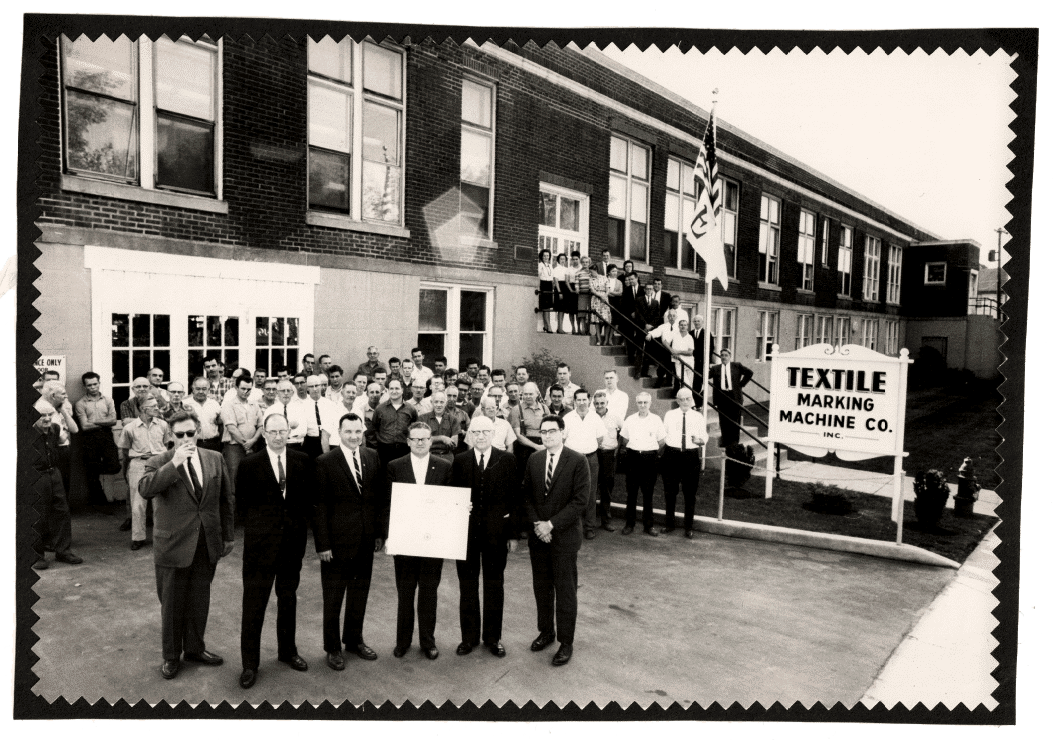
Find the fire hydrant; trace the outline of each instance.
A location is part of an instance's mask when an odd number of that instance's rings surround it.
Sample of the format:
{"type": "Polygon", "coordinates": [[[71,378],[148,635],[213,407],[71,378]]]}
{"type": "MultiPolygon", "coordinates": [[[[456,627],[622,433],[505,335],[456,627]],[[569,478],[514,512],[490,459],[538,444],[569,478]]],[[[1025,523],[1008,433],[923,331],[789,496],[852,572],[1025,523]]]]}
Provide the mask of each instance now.
{"type": "Polygon", "coordinates": [[[958,517],[973,517],[973,507],[981,487],[978,482],[971,457],[965,457],[963,462],[959,469],[957,491],[954,497],[954,514],[958,517]]]}

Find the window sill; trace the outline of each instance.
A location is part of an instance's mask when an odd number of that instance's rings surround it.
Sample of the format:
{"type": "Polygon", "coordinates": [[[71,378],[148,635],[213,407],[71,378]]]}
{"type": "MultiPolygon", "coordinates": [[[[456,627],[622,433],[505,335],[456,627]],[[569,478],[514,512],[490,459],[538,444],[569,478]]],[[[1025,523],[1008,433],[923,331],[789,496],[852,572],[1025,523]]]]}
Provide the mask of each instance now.
{"type": "Polygon", "coordinates": [[[945,287],[947,282],[930,282],[926,281],[924,284],[925,287],[945,287]]]}
{"type": "Polygon", "coordinates": [[[758,285],[759,289],[772,291],[777,292],[781,292],[782,288],[778,285],[771,284],[760,281],[759,280],[758,285]]]}
{"type": "Polygon", "coordinates": [[[315,212],[306,212],[306,225],[318,226],[404,238],[410,238],[409,230],[400,226],[361,222],[345,216],[315,212]]]}
{"type": "Polygon", "coordinates": [[[214,198],[159,190],[147,189],[131,185],[63,174],[61,178],[61,190],[120,199],[222,214],[228,214],[228,202],[214,198]]]}
{"type": "Polygon", "coordinates": [[[489,248],[494,249],[498,248],[497,242],[478,237],[461,235],[459,239],[459,245],[465,247],[489,248]]]}
{"type": "MultiPolygon", "coordinates": [[[[652,269],[651,265],[647,263],[631,260],[623,260],[626,261],[633,261],[634,271],[637,272],[647,272],[651,273],[652,269]]],[[[622,268],[620,264],[620,272],[622,272],[622,268]]]]}
{"type": "Polygon", "coordinates": [[[851,302],[853,300],[851,296],[850,295],[838,294],[837,299],[841,301],[851,302]]]}
{"type": "Polygon", "coordinates": [[[686,278],[697,279],[700,277],[697,272],[680,268],[669,267],[665,267],[665,275],[673,277],[682,277],[686,278]]]}
{"type": "Polygon", "coordinates": [[[797,288],[797,293],[804,295],[811,295],[811,296],[815,295],[815,291],[802,288],[797,288]]]}

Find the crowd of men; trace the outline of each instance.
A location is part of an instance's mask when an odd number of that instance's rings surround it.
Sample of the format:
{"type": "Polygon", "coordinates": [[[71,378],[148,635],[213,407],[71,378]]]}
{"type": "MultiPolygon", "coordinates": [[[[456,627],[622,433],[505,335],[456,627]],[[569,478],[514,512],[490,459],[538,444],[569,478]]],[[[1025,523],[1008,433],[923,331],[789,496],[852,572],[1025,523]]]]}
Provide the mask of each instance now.
{"type": "MultiPolygon", "coordinates": [[[[507,654],[501,641],[506,557],[528,539],[539,634],[529,648],[538,652],[559,640],[554,666],[571,660],[577,609],[577,555],[583,541],[614,530],[611,519],[616,470],[622,459],[626,477],[625,536],[635,531],[640,496],[643,532],[658,537],[651,499],[657,478],[662,474],[666,499],[665,532],[675,531],[677,493],[684,494],[684,536],[692,539],[701,450],[709,435],[691,388],[680,385],[676,408],[658,416],[646,391],[630,402],[613,369],[604,373],[598,390],[574,384],[569,366],[560,362],[553,385],[541,390],[522,366],[513,375],[470,359],[459,373],[441,356],[426,367],[422,350],[381,364],[377,347],[368,347],[367,360],[350,373],[326,356],[305,355],[299,372],[236,369],[226,377],[216,359],[207,359],[188,392],[180,382],[165,383],[160,368],[132,380],[130,397],[118,406],[101,394],[98,374],[83,374],[84,395],[72,408],[58,379],[44,377],[38,408],[41,517],[35,569],[48,568],[45,551],[54,551],[56,562],[82,563],[70,549],[69,435],[81,434],[90,505],[106,502],[99,475],[122,472],[128,484],[127,516],[119,529],[129,531],[132,551],[145,546],[152,525],[157,588],[162,610],[163,677],[175,678],[185,660],[220,666],[223,658],[207,650],[203,641],[215,564],[233,549],[237,519],[244,525],[240,686],[253,686],[260,667],[260,637],[270,593],[276,588],[278,659],[298,671],[309,669],[295,645],[296,594],[310,530],[322,572],[324,650],[332,670],[345,669],[343,650],[365,660],[377,659],[362,632],[375,552],[384,548],[391,526],[391,487],[394,482],[471,488],[467,558],[457,561],[462,639],[455,652],[465,656],[482,643],[498,658],[507,654]]],[[[401,659],[411,647],[416,622],[420,649],[429,660],[439,656],[433,632],[443,560],[395,554],[394,563],[398,598],[394,655],[401,659]]],[[[748,382],[743,372],[719,372],[722,385],[748,382]]]]}

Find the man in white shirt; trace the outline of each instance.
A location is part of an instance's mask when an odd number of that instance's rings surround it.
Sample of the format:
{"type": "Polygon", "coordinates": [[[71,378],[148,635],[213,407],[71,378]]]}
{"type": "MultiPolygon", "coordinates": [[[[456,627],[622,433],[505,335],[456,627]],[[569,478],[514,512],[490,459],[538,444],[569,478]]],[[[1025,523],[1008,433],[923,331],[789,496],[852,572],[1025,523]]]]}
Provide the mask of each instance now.
{"type": "Polygon", "coordinates": [[[195,412],[200,424],[200,433],[197,443],[200,447],[218,452],[222,451],[221,434],[222,428],[220,416],[221,412],[221,405],[213,398],[209,396],[209,380],[201,376],[194,379],[192,383],[192,396],[184,400],[184,406],[195,412]]]}
{"type": "Polygon", "coordinates": [[[591,411],[588,391],[580,388],[573,393],[574,409],[563,417],[567,434],[565,442],[566,446],[584,455],[589,463],[590,469],[590,484],[588,500],[582,515],[583,536],[589,540],[596,538],[596,495],[599,464],[597,452],[607,432],[603,422],[597,414],[591,411]]]}
{"type": "Polygon", "coordinates": [[[638,413],[629,416],[623,423],[620,435],[620,446],[626,449],[625,465],[627,490],[626,525],[621,532],[625,535],[632,533],[636,522],[636,509],[639,491],[642,497],[644,532],[652,536],[659,536],[654,526],[653,495],[658,472],[658,462],[662,449],[666,442],[666,433],[661,417],[650,412],[651,394],[642,391],[636,398],[638,413]]]}
{"type": "Polygon", "coordinates": [[[434,374],[433,370],[424,366],[424,356],[422,350],[415,346],[411,351],[411,357],[414,366],[412,372],[413,381],[421,381],[426,388],[429,381],[434,374]]]}
{"type": "Polygon", "coordinates": [[[571,375],[569,366],[562,361],[557,367],[556,376],[556,384],[563,388],[564,396],[563,402],[567,409],[573,409],[574,403],[574,393],[581,387],[571,381],[571,375]]]}
{"type": "Polygon", "coordinates": [[[323,375],[309,375],[306,379],[306,385],[307,397],[305,401],[318,429],[320,454],[327,452],[333,447],[338,445],[338,438],[332,436],[330,431],[335,421],[332,416],[337,416],[337,409],[334,404],[323,397],[322,393],[327,384],[327,378],[323,375]]]}
{"type": "Polygon", "coordinates": [[[629,406],[629,398],[628,394],[618,388],[618,376],[616,370],[608,370],[604,374],[605,391],[607,395],[607,409],[621,421],[627,417],[629,406]]]}
{"type": "Polygon", "coordinates": [[[679,319],[677,323],[678,331],[671,336],[669,347],[673,359],[675,376],[674,385],[675,390],[679,390],[683,387],[692,387],[694,383],[693,369],[695,342],[688,330],[688,319],[679,319]]]}
{"type": "Polygon", "coordinates": [[[604,424],[606,432],[598,451],[599,470],[598,475],[598,485],[601,529],[611,532],[615,529],[610,523],[612,494],[614,488],[614,478],[616,470],[616,459],[619,445],[618,436],[622,428],[623,416],[615,413],[609,409],[609,397],[606,390],[599,390],[594,393],[593,402],[594,410],[604,424]]]}
{"type": "Polygon", "coordinates": [[[424,380],[413,377],[412,396],[407,402],[415,408],[418,415],[426,413],[430,413],[433,407],[431,400],[425,397],[426,391],[426,386],[424,380]]]}
{"type": "Polygon", "coordinates": [[[481,407],[481,415],[490,419],[493,425],[493,435],[491,443],[497,449],[513,453],[513,446],[516,440],[516,435],[511,425],[505,417],[498,412],[497,401],[491,396],[484,398],[481,407]]]}
{"type": "Polygon", "coordinates": [[[701,471],[700,456],[701,447],[707,442],[708,436],[705,417],[693,409],[694,398],[690,388],[681,388],[677,394],[678,408],[667,412],[664,418],[664,425],[666,432],[666,443],[663,460],[663,476],[666,506],[665,532],[673,532],[676,526],[675,511],[679,484],[684,494],[684,530],[686,538],[691,539],[695,510],[695,499],[701,471]]]}
{"type": "Polygon", "coordinates": [[[656,365],[657,373],[655,388],[665,387],[669,380],[668,375],[668,367],[672,362],[670,351],[671,343],[678,333],[678,318],[675,311],[668,311],[664,314],[663,322],[648,333],[646,343],[646,352],[656,365]]]}
{"type": "Polygon", "coordinates": [[[343,383],[342,379],[344,372],[340,365],[332,365],[326,369],[329,386],[324,394],[327,399],[333,403],[338,405],[342,399],[342,393],[343,383]]]}
{"type": "Polygon", "coordinates": [[[286,442],[290,448],[300,450],[311,422],[315,425],[315,420],[309,414],[307,409],[300,403],[295,401],[295,385],[289,380],[282,380],[277,385],[277,401],[264,411],[263,419],[274,413],[282,415],[288,423],[289,431],[286,442]]]}

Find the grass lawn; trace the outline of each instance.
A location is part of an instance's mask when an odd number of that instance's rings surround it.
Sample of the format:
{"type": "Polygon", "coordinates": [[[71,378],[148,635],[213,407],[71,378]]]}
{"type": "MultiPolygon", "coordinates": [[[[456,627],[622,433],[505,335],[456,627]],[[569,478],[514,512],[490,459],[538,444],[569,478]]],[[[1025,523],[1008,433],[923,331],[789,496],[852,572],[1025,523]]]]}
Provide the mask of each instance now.
{"type": "MultiPolygon", "coordinates": [[[[723,519],[894,542],[896,528],[890,517],[891,498],[851,491],[846,492],[855,509],[852,513],[844,516],[820,514],[803,507],[809,501],[808,484],[781,479],[775,481],[772,499],[765,499],[765,478],[754,476],[745,483],[743,491],[728,489],[724,504],[723,519]]],[[[903,542],[926,549],[961,563],[975,548],[998,518],[978,514],[968,519],[954,517],[952,510],[945,510],[939,526],[948,533],[926,533],[918,530],[912,502],[908,502],[905,507],[903,542]]],[[[696,514],[715,518],[718,510],[719,470],[709,469],[702,474],[697,496],[696,514]]],[[[617,475],[613,501],[625,505],[626,495],[625,476],[617,475]]],[[[660,478],[655,488],[653,506],[661,510],[666,509],[662,483],[660,478]]],[[[677,524],[681,528],[682,497],[679,492],[677,507],[677,524]]],[[[664,523],[660,517],[656,522],[657,527],[663,527],[664,523]]],[[[615,522],[620,523],[623,515],[619,514],[615,522]]]]}

